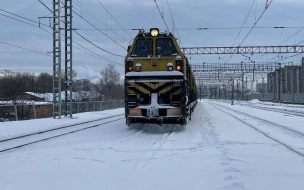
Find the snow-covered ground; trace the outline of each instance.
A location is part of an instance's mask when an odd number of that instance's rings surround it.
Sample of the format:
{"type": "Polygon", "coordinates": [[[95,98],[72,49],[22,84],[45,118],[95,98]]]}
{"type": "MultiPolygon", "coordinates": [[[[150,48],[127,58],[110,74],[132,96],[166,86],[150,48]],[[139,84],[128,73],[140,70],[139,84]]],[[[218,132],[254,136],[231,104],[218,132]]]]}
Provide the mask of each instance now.
{"type": "MultiPolygon", "coordinates": [[[[254,99],[256,100],[246,101],[234,101],[234,104],[237,105],[242,105],[247,106],[245,105],[256,106],[262,106],[268,108],[272,108],[280,110],[298,111],[303,112],[304,114],[304,105],[294,104],[283,104],[271,102],[265,102],[261,101],[254,99]]],[[[221,102],[225,102],[231,104],[231,100],[226,100],[224,101],[221,102]]]]}
{"type": "MultiPolygon", "coordinates": [[[[205,100],[198,103],[191,121],[185,128],[176,127],[175,131],[165,130],[169,126],[141,125],[130,128],[125,125],[125,121],[121,120],[108,124],[24,147],[7,152],[0,153],[0,189],[7,190],[38,190],[70,189],[74,190],[91,189],[121,189],[126,190],[159,189],[190,190],[213,189],[249,189],[302,190],[304,186],[304,137],[304,117],[292,116],[286,114],[246,107],[241,105],[231,105],[225,102],[205,100]]],[[[123,114],[123,109],[99,112],[77,114],[77,119],[65,119],[61,120],[45,119],[26,121],[0,123],[1,139],[48,128],[105,117],[104,115],[123,114]]]]}

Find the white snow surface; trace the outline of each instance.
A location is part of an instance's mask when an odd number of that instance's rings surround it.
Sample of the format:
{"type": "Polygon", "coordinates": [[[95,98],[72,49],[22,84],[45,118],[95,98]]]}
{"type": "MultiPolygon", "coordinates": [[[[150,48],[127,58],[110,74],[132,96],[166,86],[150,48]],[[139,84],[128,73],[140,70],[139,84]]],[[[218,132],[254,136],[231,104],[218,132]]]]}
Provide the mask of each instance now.
{"type": "MultiPolygon", "coordinates": [[[[142,125],[135,127],[126,127],[124,119],[100,126],[6,152],[0,153],[0,184],[1,190],[47,190],[62,189],[81,190],[85,189],[126,190],[148,190],[153,189],[166,190],[170,189],[179,190],[199,190],[203,189],[210,190],[227,189],[274,190],[302,190],[304,186],[304,157],[300,155],[304,152],[304,136],[294,133],[282,128],[282,126],[295,131],[304,132],[304,117],[286,115],[286,114],[246,107],[241,105],[231,105],[225,102],[205,100],[199,102],[193,114],[191,122],[185,127],[178,127],[171,133],[172,126],[142,125]],[[290,149],[283,145],[288,145],[290,149]]],[[[35,131],[103,117],[118,114],[124,114],[124,108],[109,111],[74,114],[75,119],[43,119],[24,121],[0,123],[0,129],[1,139],[35,131]]]]}
{"type": "Polygon", "coordinates": [[[0,122],[0,140],[11,138],[23,135],[25,135],[33,133],[56,128],[69,125],[100,119],[107,117],[112,116],[119,114],[124,114],[124,108],[118,108],[120,109],[115,109],[111,110],[95,112],[90,112],[75,114],[73,114],[73,118],[62,116],[62,119],[52,119],[54,118],[39,119],[22,121],[0,122]]]}
{"type": "Polygon", "coordinates": [[[249,101],[249,102],[253,104],[258,103],[259,103],[261,102],[257,99],[253,99],[249,101]]]}

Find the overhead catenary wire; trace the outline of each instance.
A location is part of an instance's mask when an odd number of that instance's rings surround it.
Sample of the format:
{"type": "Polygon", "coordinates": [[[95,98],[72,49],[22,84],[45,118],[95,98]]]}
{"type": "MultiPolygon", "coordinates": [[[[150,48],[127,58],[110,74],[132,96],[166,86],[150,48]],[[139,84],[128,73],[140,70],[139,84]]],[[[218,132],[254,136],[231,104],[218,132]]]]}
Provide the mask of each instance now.
{"type": "MultiPolygon", "coordinates": [[[[78,12],[73,11],[74,13],[89,24],[93,27],[97,29],[98,28],[86,19],[84,17],[80,17],[82,16],[77,13],[78,12]]],[[[97,30],[107,37],[117,44],[124,49],[127,49],[121,45],[122,44],[117,43],[114,39],[110,37],[105,33],[101,30],[97,30]]]]}
{"type": "MultiPolygon", "coordinates": [[[[192,28],[177,28],[176,26],[176,30],[194,31],[199,30],[199,31],[212,30],[234,30],[241,29],[242,27],[210,27],[192,28]]],[[[255,27],[255,29],[292,29],[303,28],[303,26],[263,26],[259,27],[255,27]]],[[[128,31],[139,30],[137,29],[130,28],[128,29],[116,29],[96,28],[76,28],[76,30],[109,30],[107,31],[116,30],[130,30],[128,31]]],[[[249,29],[253,27],[243,27],[243,30],[244,29],[249,29]]],[[[167,29],[160,28],[160,30],[165,30],[167,29]]],[[[144,27],[144,30],[148,30],[150,29],[145,29],[144,27]]]]}
{"type": "MultiPolygon", "coordinates": [[[[12,19],[19,21],[32,26],[37,27],[43,30],[51,35],[52,35],[52,33],[46,30],[45,29],[30,23],[22,21],[23,20],[16,19],[12,17],[6,15],[2,15],[5,16],[12,19]]],[[[20,18],[22,18],[29,21],[33,22],[38,23],[38,22],[16,14],[0,9],[1,11],[6,12],[20,18]]],[[[90,40],[90,43],[94,45],[95,47],[99,47],[98,48],[103,50],[104,51],[113,55],[119,56],[120,55],[112,54],[112,53],[108,51],[103,49],[92,42],[90,40]]],[[[108,60],[110,62],[116,63],[112,61],[101,56],[98,57],[100,57],[104,59],[104,60],[108,60]]],[[[0,12],[0,14],[1,16],[2,14],[0,12]]],[[[74,43],[76,42],[74,41],[73,41],[74,43]]],[[[83,37],[82,34],[81,36],[83,37]]],[[[82,47],[84,48],[83,45],[82,47]]],[[[87,48],[86,50],[88,50],[87,48]]],[[[119,64],[118,62],[117,64],[119,64]]]]}
{"type": "MultiPolygon", "coordinates": [[[[249,16],[253,7],[255,2],[257,1],[255,0],[254,0],[246,17],[241,27],[237,36],[234,41],[232,46],[234,46],[235,43],[240,35],[242,30],[244,27],[245,23],[246,23],[249,16]]],[[[226,61],[229,62],[232,57],[232,55],[230,55],[229,59],[226,61]]]]}
{"type": "Polygon", "coordinates": [[[173,16],[170,5],[169,4],[168,0],[166,0],[167,2],[168,7],[171,15],[173,27],[173,32],[174,34],[174,30],[175,28],[178,36],[178,38],[181,44],[181,41],[178,30],[177,30],[175,22],[173,16]]]}
{"type": "MultiPolygon", "coordinates": [[[[116,36],[111,34],[111,36],[103,31],[98,29],[99,28],[95,26],[96,24],[83,14],[82,15],[74,11],[73,11],[77,16],[86,22],[94,28],[100,32],[105,36],[124,49],[126,49],[125,47],[117,42],[116,39],[112,39],[115,38],[116,38],[116,36]]],[[[75,1],[76,3],[77,4],[83,8],[86,13],[96,20],[97,20],[97,22],[101,24],[107,29],[107,25],[105,24],[96,16],[87,8],[83,5],[82,4],[78,4],[77,1],[75,1]]],[[[116,33],[115,30],[110,30],[114,33],[121,38],[122,38],[122,41],[128,41],[128,40],[116,33]]]]}
{"type": "Polygon", "coordinates": [[[246,17],[242,25],[236,38],[234,41],[232,46],[234,46],[234,45],[241,33],[242,29],[243,29],[245,24],[247,21],[253,7],[256,0],[254,0],[246,17]]]}
{"type": "Polygon", "coordinates": [[[74,31],[75,33],[85,40],[99,49],[105,52],[115,56],[122,57],[126,57],[124,56],[115,54],[108,51],[100,47],[89,40],[82,35],[80,34],[76,31],[74,31]]]}
{"type": "MultiPolygon", "coordinates": [[[[126,39],[115,31],[118,29],[112,29],[107,27],[107,26],[108,25],[103,22],[96,16],[78,0],[76,1],[75,2],[76,4],[81,7],[81,16],[85,16],[86,15],[82,14],[82,9],[87,13],[100,24],[104,26],[106,28],[107,32],[108,30],[112,32],[115,35],[111,35],[114,36],[116,38],[115,34],[116,35],[118,36],[123,39],[121,40],[124,41],[128,41],[130,40],[126,39]],[[77,2],[78,1],[78,4],[77,2]]],[[[119,23],[118,22],[108,10],[102,5],[109,15],[111,15],[111,19],[112,17],[115,21],[115,22],[119,24],[122,28],[122,30],[125,30],[123,26],[119,23]]],[[[134,38],[131,35],[129,36],[132,38],[134,38]]],[[[127,30],[126,32],[128,33],[127,30]]]]}
{"type": "MultiPolygon", "coordinates": [[[[106,33],[106,35],[108,35],[115,39],[115,41],[119,41],[118,40],[123,42],[129,40],[127,40],[116,32],[116,30],[113,30],[111,29],[96,16],[88,9],[81,3],[80,4],[79,0],[75,1],[75,5],[76,3],[79,7],[80,5],[81,10],[79,10],[75,7],[73,8],[80,12],[80,16],[85,18],[94,25],[103,25],[101,26],[105,27],[106,33]],[[88,17],[89,16],[93,18],[93,20],[90,20],[92,19],[88,17]],[[99,22],[96,24],[95,21],[99,22]],[[110,32],[108,34],[108,31],[112,31],[110,32]],[[78,1],[79,3],[76,2],[78,1]],[[88,14],[84,14],[85,13],[86,13],[88,14]],[[87,16],[85,15],[89,15],[87,16]],[[83,10],[85,11],[82,11],[83,10]]],[[[98,27],[96,27],[95,29],[96,31],[98,27]]]]}
{"type": "MultiPolygon", "coordinates": [[[[279,44],[279,46],[283,44],[289,40],[293,37],[297,35],[299,33],[304,29],[304,27],[301,27],[300,29],[288,38],[286,40],[279,44]]],[[[263,54],[263,55],[258,56],[260,57],[255,58],[256,61],[257,59],[262,57],[266,55],[267,54],[263,54]]],[[[301,42],[297,44],[298,45],[304,42],[304,41],[301,42]]],[[[270,59],[272,60],[276,58],[275,56],[274,58],[270,59]]]]}
{"type": "MultiPolygon", "coordinates": [[[[267,11],[269,6],[270,6],[273,1],[274,0],[270,0],[269,4],[268,1],[269,0],[267,0],[264,10],[257,20],[256,20],[254,24],[249,31],[242,41],[238,46],[239,47],[243,44],[250,34],[255,27],[256,25],[262,17],[266,11],[267,11]]],[[[229,62],[233,55],[232,54],[226,63],[229,62]]]]}
{"type": "MultiPolygon", "coordinates": [[[[1,44],[3,44],[14,47],[20,49],[34,53],[50,57],[54,57],[53,56],[46,53],[44,53],[34,50],[30,49],[15,45],[5,42],[0,41],[1,44]]],[[[95,71],[99,73],[99,71],[94,70],[78,64],[75,64],[75,65],[85,68],[95,71]]]]}
{"type": "Polygon", "coordinates": [[[126,31],[127,34],[132,38],[134,37],[119,23],[113,16],[105,7],[99,0],[97,0],[100,5],[107,11],[116,22],[117,23],[118,23],[121,28],[125,31],[126,31]]]}
{"type": "Polygon", "coordinates": [[[267,1],[267,2],[265,6],[265,8],[261,15],[259,17],[255,22],[253,26],[252,26],[250,30],[247,34],[243,40],[239,45],[240,46],[241,46],[250,34],[255,27],[256,25],[262,17],[266,11],[267,11],[269,6],[270,6],[273,1],[274,0],[270,0],[269,4],[268,1],[268,0],[267,1]]]}
{"type": "MultiPolygon", "coordinates": [[[[119,63],[118,63],[103,57],[95,53],[90,50],[89,50],[83,46],[73,40],[73,42],[83,48],[83,49],[76,47],[75,48],[79,50],[92,56],[91,54],[83,50],[84,49],[94,54],[95,55],[96,55],[95,57],[100,59],[105,60],[111,63],[116,63],[114,64],[123,65],[119,63]]],[[[48,33],[48,34],[53,35],[52,33],[43,28],[38,26],[21,20],[5,15],[2,16],[5,16],[11,19],[27,24],[32,26],[37,27],[43,30],[48,33]]],[[[22,18],[29,21],[33,22],[37,23],[39,23],[35,21],[25,17],[23,17],[19,15],[6,11],[5,12],[9,13],[17,17],[22,18]]],[[[4,11],[4,10],[1,9],[1,11],[4,11]]],[[[2,15],[1,12],[0,15],[2,15]]],[[[63,35],[62,33],[61,35],[63,35]]],[[[80,66],[79,64],[78,66],[80,66]]]]}
{"type": "MultiPolygon", "coordinates": [[[[25,20],[39,24],[50,27],[51,26],[41,23],[40,23],[31,19],[25,17],[12,13],[8,11],[6,11],[2,9],[0,9],[0,11],[4,12],[8,14],[10,14],[17,17],[21,18],[25,20]]],[[[1,15],[14,19],[19,21],[22,22],[32,25],[34,25],[29,23],[28,23],[18,19],[5,15],[4,15],[0,13],[1,15]]]]}
{"type": "Polygon", "coordinates": [[[166,22],[162,13],[161,12],[159,7],[156,1],[157,0],[154,0],[155,4],[157,8],[164,23],[166,27],[168,32],[170,31],[166,22]]]}

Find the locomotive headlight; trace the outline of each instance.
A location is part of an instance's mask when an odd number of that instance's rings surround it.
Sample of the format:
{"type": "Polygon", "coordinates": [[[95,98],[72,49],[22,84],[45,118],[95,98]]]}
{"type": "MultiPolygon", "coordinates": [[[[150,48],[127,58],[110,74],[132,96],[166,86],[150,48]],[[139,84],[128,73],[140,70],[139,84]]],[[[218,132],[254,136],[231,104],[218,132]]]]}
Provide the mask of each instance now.
{"type": "Polygon", "coordinates": [[[135,71],[140,72],[141,70],[141,64],[139,63],[137,63],[135,67],[135,71]]]}
{"type": "Polygon", "coordinates": [[[181,71],[182,67],[182,58],[179,56],[177,56],[176,59],[176,70],[181,71]]]}
{"type": "Polygon", "coordinates": [[[154,36],[158,36],[159,32],[159,29],[155,28],[151,28],[150,31],[151,36],[156,37],[154,36]]]}
{"type": "Polygon", "coordinates": [[[127,64],[128,70],[128,71],[132,71],[133,69],[133,59],[132,58],[128,58],[127,62],[126,66],[127,64]]]}
{"type": "Polygon", "coordinates": [[[173,71],[174,69],[173,68],[173,64],[171,62],[167,64],[167,70],[169,71],[173,71]]]}

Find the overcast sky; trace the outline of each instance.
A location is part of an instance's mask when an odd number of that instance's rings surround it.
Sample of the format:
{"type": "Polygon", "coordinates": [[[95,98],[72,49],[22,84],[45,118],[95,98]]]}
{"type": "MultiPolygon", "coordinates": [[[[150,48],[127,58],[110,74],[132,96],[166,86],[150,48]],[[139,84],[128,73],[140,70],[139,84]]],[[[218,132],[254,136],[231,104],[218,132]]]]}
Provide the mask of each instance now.
{"type": "MultiPolygon", "coordinates": [[[[168,0],[177,29],[174,33],[181,41],[181,46],[188,47],[221,46],[232,46],[235,40],[235,46],[239,45],[257,20],[264,10],[267,0],[168,0]],[[236,40],[240,29],[223,29],[197,30],[196,28],[242,27],[252,5],[252,9],[245,24],[244,28],[236,40]]],[[[79,29],[77,32],[101,48],[118,55],[125,56],[127,46],[137,32],[129,29],[158,27],[164,31],[166,27],[153,0],[99,0],[102,4],[96,0],[73,0],[75,12],[84,18],[89,19],[98,29],[109,29],[100,31],[87,29],[95,29],[80,17],[74,13],[74,23],[73,28],[79,29]],[[94,20],[90,14],[99,18],[94,20]],[[127,31],[122,30],[123,26],[127,31]],[[102,6],[107,9],[109,14],[102,6]]],[[[0,41],[44,53],[52,52],[52,35],[39,28],[38,24],[22,19],[0,10],[0,41]],[[9,18],[2,15],[10,16],[35,25],[35,27],[9,18]]],[[[0,69],[10,69],[14,71],[39,73],[44,72],[52,73],[52,57],[38,54],[0,43],[0,69]]],[[[256,26],[261,27],[283,26],[288,27],[303,27],[304,5],[304,0],[273,0],[269,7],[256,26]]],[[[74,44],[74,69],[78,72],[78,77],[93,80],[99,77],[98,71],[102,70],[110,61],[123,64],[125,58],[112,55],[101,50],[84,40],[74,33],[73,37],[76,42],[98,55],[107,59],[98,58],[76,49],[78,45],[74,44]]],[[[254,28],[242,45],[279,45],[297,32],[299,32],[282,45],[293,45],[304,40],[304,30],[298,28],[274,29],[254,28]]],[[[37,0],[1,0],[0,9],[37,21],[38,17],[47,16],[50,12],[37,0]]],[[[191,63],[221,63],[226,61],[229,56],[217,55],[211,56],[191,55],[191,63]]],[[[172,31],[172,20],[166,0],[156,0],[170,30],[172,31]]],[[[254,55],[250,59],[259,62],[267,62],[278,55],[254,55]]],[[[241,55],[234,55],[229,62],[236,63],[249,60],[241,55]]],[[[299,63],[300,55],[281,61],[299,63]]],[[[46,5],[52,9],[52,0],[42,0],[46,5]]],[[[123,75],[123,66],[117,64],[116,68],[123,75]]],[[[49,19],[42,19],[41,23],[49,25],[49,19]]],[[[52,29],[46,26],[41,27],[52,33],[52,29]]],[[[271,61],[279,61],[278,58],[271,61]]],[[[286,57],[290,55],[282,55],[286,57]]]]}

